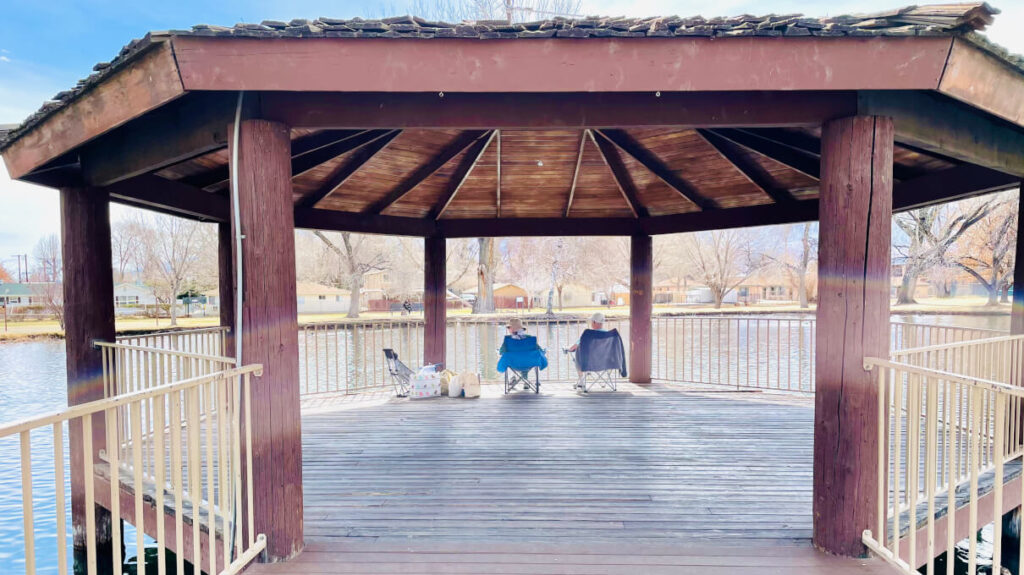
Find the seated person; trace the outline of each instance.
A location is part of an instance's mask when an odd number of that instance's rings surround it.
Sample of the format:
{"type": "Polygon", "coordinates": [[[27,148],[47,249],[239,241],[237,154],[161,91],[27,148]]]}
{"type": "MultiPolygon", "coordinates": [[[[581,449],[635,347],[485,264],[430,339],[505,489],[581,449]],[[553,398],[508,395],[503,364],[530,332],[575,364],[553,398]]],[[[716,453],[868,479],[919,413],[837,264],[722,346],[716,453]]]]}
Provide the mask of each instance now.
{"type": "MultiPolygon", "coordinates": [[[[588,322],[588,328],[597,331],[606,331],[603,327],[605,320],[604,314],[600,312],[595,312],[590,318],[588,322]]],[[[574,353],[578,350],[579,344],[579,337],[576,342],[568,348],[568,351],[574,353]]]]}
{"type": "Polygon", "coordinates": [[[520,319],[516,318],[509,321],[507,328],[508,334],[504,339],[499,351],[501,355],[498,365],[498,371],[503,372],[509,367],[517,369],[528,369],[532,367],[546,368],[548,362],[543,348],[538,344],[535,336],[527,335],[520,319]]]}

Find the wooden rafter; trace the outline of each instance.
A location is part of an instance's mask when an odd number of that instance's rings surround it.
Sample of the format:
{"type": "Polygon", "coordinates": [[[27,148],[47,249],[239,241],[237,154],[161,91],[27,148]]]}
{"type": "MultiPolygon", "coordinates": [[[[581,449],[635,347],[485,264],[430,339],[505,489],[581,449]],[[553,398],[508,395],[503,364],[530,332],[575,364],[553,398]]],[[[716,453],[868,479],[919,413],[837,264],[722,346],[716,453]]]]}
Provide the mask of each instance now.
{"type": "Polygon", "coordinates": [[[502,162],[501,145],[501,130],[496,130],[496,199],[496,213],[497,217],[501,218],[501,166],[502,162]]]}
{"type": "Polygon", "coordinates": [[[723,157],[760,189],[777,203],[786,203],[794,200],[792,194],[784,188],[776,184],[770,173],[759,164],[745,156],[737,145],[705,129],[697,129],[697,133],[723,157]]]}
{"type": "Polygon", "coordinates": [[[589,130],[583,130],[581,134],[577,160],[574,171],[568,198],[564,214],[566,218],[569,216],[577,184],[582,161],[589,130]]]}
{"type": "Polygon", "coordinates": [[[614,129],[598,130],[601,135],[620,149],[632,157],[666,184],[703,211],[718,208],[717,203],[713,200],[704,196],[691,184],[674,172],[659,158],[649,150],[641,145],[631,136],[623,130],[614,129]]]}
{"type": "Polygon", "coordinates": [[[349,136],[327,145],[308,151],[292,158],[292,178],[298,177],[343,154],[356,150],[388,133],[388,130],[367,130],[349,136]]]}
{"type": "Polygon", "coordinates": [[[393,189],[387,193],[385,197],[372,204],[364,213],[379,214],[398,201],[482,136],[487,132],[478,130],[469,130],[461,133],[438,153],[406,177],[393,189]]]}
{"type": "Polygon", "coordinates": [[[820,159],[804,151],[800,151],[791,147],[753,133],[736,129],[711,129],[710,132],[724,139],[782,164],[814,179],[820,179],[820,159]]]}
{"type": "Polygon", "coordinates": [[[366,143],[355,152],[348,160],[338,167],[334,171],[317,190],[307,196],[299,203],[300,207],[312,208],[329,196],[340,187],[365,164],[388,145],[392,140],[400,134],[402,130],[391,130],[379,135],[371,141],[366,143]]]}
{"type": "Polygon", "coordinates": [[[480,138],[469,147],[448,183],[444,192],[429,213],[428,217],[433,220],[441,217],[465,182],[497,132],[492,130],[486,138],[480,138]]]}
{"type": "Polygon", "coordinates": [[[586,133],[597,147],[605,163],[612,173],[613,179],[635,218],[643,218],[648,216],[647,208],[639,202],[635,186],[622,160],[618,155],[615,147],[608,138],[596,137],[593,131],[587,129],[586,133]]]}
{"type": "MultiPolygon", "coordinates": [[[[309,154],[323,151],[328,147],[366,132],[361,130],[326,130],[295,140],[292,144],[293,177],[296,174],[296,163],[300,169],[314,157],[309,154]]],[[[230,166],[226,164],[203,172],[179,179],[181,183],[201,188],[218,187],[228,182],[230,171],[230,166]]]]}

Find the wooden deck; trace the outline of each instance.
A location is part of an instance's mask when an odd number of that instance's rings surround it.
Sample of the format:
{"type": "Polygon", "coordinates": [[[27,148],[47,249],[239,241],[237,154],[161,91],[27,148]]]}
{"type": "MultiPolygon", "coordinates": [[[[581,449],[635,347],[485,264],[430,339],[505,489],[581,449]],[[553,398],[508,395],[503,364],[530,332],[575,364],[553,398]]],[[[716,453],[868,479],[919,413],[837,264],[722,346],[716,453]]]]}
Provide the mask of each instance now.
{"type": "Polygon", "coordinates": [[[823,555],[811,549],[811,468],[813,410],[808,400],[748,393],[686,393],[670,386],[623,386],[619,392],[576,396],[554,383],[539,394],[500,396],[500,390],[485,389],[484,398],[473,400],[340,400],[308,399],[303,424],[306,551],[289,563],[253,566],[251,573],[676,573],[733,573],[747,568],[762,573],[893,573],[881,560],[847,560],[823,555]]]}

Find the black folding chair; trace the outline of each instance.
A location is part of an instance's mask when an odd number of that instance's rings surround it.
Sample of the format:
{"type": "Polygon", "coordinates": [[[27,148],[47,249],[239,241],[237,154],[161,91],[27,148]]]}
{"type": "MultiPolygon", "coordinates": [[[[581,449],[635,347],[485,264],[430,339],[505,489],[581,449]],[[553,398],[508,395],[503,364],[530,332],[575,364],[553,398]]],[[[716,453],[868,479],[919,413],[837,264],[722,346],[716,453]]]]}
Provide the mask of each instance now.
{"type": "Polygon", "coordinates": [[[564,349],[566,353],[572,354],[578,373],[578,378],[573,387],[585,393],[596,387],[603,387],[613,391],[617,391],[617,379],[627,375],[624,347],[620,336],[616,329],[605,331],[586,329],[581,336],[579,344],[575,352],[564,349]]]}
{"type": "Polygon", "coordinates": [[[400,360],[397,354],[393,349],[383,348],[396,397],[404,397],[408,396],[410,389],[410,381],[414,372],[400,360]]]}

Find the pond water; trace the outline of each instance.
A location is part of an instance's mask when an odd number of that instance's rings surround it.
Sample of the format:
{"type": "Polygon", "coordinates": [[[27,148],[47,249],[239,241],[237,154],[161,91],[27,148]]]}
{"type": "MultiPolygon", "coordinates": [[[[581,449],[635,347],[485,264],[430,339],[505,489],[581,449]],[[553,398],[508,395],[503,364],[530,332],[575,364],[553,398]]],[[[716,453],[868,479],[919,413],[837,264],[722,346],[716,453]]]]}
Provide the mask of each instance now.
{"type": "MultiPolygon", "coordinates": [[[[10,421],[50,412],[66,405],[65,356],[63,340],[0,344],[0,421],[10,421]]],[[[21,513],[21,484],[17,437],[0,440],[0,574],[24,572],[24,537],[21,513]]],[[[52,458],[53,448],[52,432],[41,430],[32,434],[31,445],[33,456],[33,504],[36,527],[37,573],[57,573],[55,528],[56,514],[52,458]]],[[[468,336],[456,328],[449,328],[449,353],[455,363],[488,369],[494,359],[488,350],[500,344],[499,332],[485,336],[483,342],[463,347],[460,339],[468,336]],[[459,351],[474,348],[478,351],[459,351]]],[[[1005,330],[1009,328],[1009,318],[1005,316],[913,315],[895,318],[904,322],[1005,330]]],[[[543,336],[550,348],[565,347],[573,342],[581,327],[579,322],[546,327],[543,336]]],[[[125,556],[131,563],[136,555],[134,530],[125,524],[125,556]]],[[[360,363],[355,360],[347,370],[351,376],[377,362],[360,363]]],[[[655,345],[655,362],[671,348],[667,340],[655,345]]],[[[554,369],[560,374],[568,375],[569,366],[563,358],[554,369]]],[[[377,348],[382,342],[356,342],[358,347],[377,348]]],[[[69,518],[67,540],[70,554],[71,535],[69,518]]],[[[622,321],[619,330],[628,334],[628,325],[622,321]]],[[[346,354],[350,356],[363,351],[353,350],[346,354]]],[[[70,510],[69,496],[64,508],[70,510]]],[[[373,373],[369,380],[375,380],[379,376],[373,373]]],[[[65,484],[65,493],[70,494],[70,488],[65,484]]],[[[811,317],[789,315],[796,319],[811,317]]],[[[66,443],[63,450],[67,459],[66,443]]]]}

